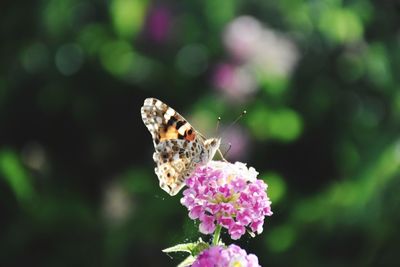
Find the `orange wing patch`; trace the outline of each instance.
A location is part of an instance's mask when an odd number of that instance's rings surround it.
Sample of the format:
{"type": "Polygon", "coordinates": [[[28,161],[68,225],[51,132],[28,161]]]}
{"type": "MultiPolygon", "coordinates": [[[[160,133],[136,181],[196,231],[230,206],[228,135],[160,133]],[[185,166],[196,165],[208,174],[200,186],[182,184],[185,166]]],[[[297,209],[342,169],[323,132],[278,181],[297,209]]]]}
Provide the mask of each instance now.
{"type": "Polygon", "coordinates": [[[167,122],[167,123],[164,127],[160,129],[159,136],[159,141],[163,141],[173,139],[184,139],[188,141],[192,141],[195,140],[196,136],[194,129],[184,120],[179,120],[179,119],[176,115],[174,116],[170,116],[170,117],[167,122]]]}
{"type": "Polygon", "coordinates": [[[185,139],[189,141],[193,141],[196,137],[195,131],[192,129],[187,130],[185,132],[185,136],[184,134],[185,139]]]}
{"type": "Polygon", "coordinates": [[[169,126],[166,128],[161,129],[159,135],[160,135],[159,140],[162,141],[173,139],[178,139],[179,133],[176,127],[170,126],[169,126]]]}

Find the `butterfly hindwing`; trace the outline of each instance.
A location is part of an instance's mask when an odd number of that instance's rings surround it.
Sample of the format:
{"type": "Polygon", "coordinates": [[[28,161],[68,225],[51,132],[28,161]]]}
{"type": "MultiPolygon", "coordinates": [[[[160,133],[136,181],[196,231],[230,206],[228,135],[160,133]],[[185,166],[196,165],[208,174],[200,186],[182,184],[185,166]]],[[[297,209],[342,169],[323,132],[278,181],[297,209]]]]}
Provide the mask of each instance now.
{"type": "Polygon", "coordinates": [[[200,147],[194,142],[183,140],[175,139],[173,140],[169,140],[161,141],[156,147],[156,152],[153,154],[153,158],[157,165],[155,172],[159,178],[160,186],[161,188],[171,195],[175,195],[184,185],[185,180],[192,172],[196,167],[199,162],[199,158],[197,157],[200,153],[200,147]]]}

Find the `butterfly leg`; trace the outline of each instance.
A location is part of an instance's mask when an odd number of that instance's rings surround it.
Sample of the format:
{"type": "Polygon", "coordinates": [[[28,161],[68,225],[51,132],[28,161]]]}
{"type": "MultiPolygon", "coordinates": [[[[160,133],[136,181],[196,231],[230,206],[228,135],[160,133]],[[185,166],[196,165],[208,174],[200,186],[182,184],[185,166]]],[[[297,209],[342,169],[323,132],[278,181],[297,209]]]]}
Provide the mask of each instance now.
{"type": "Polygon", "coordinates": [[[220,156],[224,162],[228,162],[225,158],[223,154],[219,148],[218,150],[217,150],[220,156]]]}

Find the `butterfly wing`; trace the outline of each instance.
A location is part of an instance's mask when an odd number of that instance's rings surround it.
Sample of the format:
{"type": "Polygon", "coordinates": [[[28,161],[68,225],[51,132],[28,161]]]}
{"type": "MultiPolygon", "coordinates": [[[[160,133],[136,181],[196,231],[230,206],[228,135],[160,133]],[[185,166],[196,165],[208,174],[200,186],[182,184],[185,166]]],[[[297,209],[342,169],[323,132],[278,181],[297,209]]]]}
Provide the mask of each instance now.
{"type": "Polygon", "coordinates": [[[197,166],[200,162],[201,151],[204,151],[204,145],[201,139],[197,136],[196,132],[190,124],[177,112],[161,101],[154,98],[147,98],[144,102],[141,112],[143,121],[150,132],[154,143],[155,151],[153,158],[157,165],[155,172],[158,176],[161,188],[171,195],[176,195],[184,185],[185,180],[197,166]]]}
{"type": "Polygon", "coordinates": [[[193,128],[180,114],[170,107],[161,101],[157,99],[153,98],[148,98],[144,101],[144,105],[141,109],[142,120],[152,135],[154,144],[156,147],[159,142],[172,139],[177,139],[190,141],[194,141],[197,137],[196,132],[193,128]]]}
{"type": "Polygon", "coordinates": [[[160,142],[156,147],[156,151],[153,155],[153,159],[157,164],[155,171],[159,179],[160,187],[172,196],[177,194],[184,185],[185,180],[195,169],[199,163],[200,148],[197,143],[192,141],[172,139],[160,142]]]}

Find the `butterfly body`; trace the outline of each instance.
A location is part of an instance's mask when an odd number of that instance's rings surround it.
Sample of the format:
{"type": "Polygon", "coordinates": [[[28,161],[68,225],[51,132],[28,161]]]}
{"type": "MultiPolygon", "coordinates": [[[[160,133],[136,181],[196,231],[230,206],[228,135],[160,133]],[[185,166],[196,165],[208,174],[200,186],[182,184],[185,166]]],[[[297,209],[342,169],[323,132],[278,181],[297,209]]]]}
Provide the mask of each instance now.
{"type": "Polygon", "coordinates": [[[220,145],[220,138],[214,138],[206,139],[198,132],[178,113],[173,109],[158,99],[152,98],[146,98],[141,109],[142,120],[152,135],[155,151],[153,155],[153,159],[156,163],[155,173],[158,176],[160,187],[171,195],[176,195],[184,185],[185,179],[190,176],[195,169],[199,166],[207,164],[214,156],[220,145]]]}

